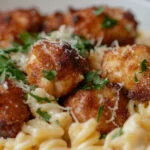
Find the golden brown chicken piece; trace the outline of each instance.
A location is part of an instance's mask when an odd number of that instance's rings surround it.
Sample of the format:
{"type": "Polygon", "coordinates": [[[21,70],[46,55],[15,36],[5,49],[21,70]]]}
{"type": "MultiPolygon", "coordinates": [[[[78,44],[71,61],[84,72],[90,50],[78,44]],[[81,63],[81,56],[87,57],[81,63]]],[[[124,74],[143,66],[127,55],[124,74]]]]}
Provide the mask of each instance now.
{"type": "Polygon", "coordinates": [[[116,83],[122,83],[124,87],[128,90],[129,90],[129,97],[133,99],[143,101],[150,100],[150,47],[149,47],[142,45],[132,45],[134,46],[129,46],[121,47],[105,52],[104,55],[102,63],[102,75],[103,77],[107,77],[111,82],[116,83]]]}
{"type": "Polygon", "coordinates": [[[19,34],[20,34],[26,31],[31,32],[36,32],[40,31],[41,23],[41,19],[42,19],[39,13],[36,9],[17,9],[12,11],[6,12],[0,12],[0,47],[8,47],[10,45],[10,41],[16,40],[19,34]]]}
{"type": "Polygon", "coordinates": [[[0,85],[0,137],[4,137],[5,138],[10,137],[12,138],[16,136],[16,135],[20,130],[24,122],[28,120],[30,115],[30,113],[28,109],[26,104],[24,102],[25,95],[23,91],[19,88],[15,86],[12,82],[8,81],[7,81],[2,85],[0,85]]]}
{"type": "Polygon", "coordinates": [[[137,23],[132,13],[128,11],[123,11],[122,9],[118,8],[112,8],[105,6],[102,6],[98,7],[92,7],[84,9],[82,9],[74,11],[69,11],[69,12],[65,14],[61,13],[57,13],[50,15],[46,17],[45,18],[43,22],[43,30],[47,32],[49,32],[55,29],[58,29],[61,25],[65,24],[66,26],[70,26],[74,28],[74,33],[75,33],[84,37],[87,39],[91,40],[95,40],[97,42],[101,40],[102,40],[103,45],[104,44],[110,45],[114,40],[118,40],[118,41],[120,45],[133,44],[135,38],[137,34],[136,27],[137,27],[137,23]],[[99,11],[101,8],[101,13],[98,13],[98,9],[99,11]]]}
{"type": "Polygon", "coordinates": [[[65,101],[65,106],[68,106],[72,108],[72,111],[75,115],[79,122],[84,122],[91,118],[97,118],[98,116],[98,109],[103,107],[104,108],[102,112],[102,114],[99,121],[98,128],[97,128],[101,133],[105,133],[105,134],[117,127],[122,126],[128,117],[127,105],[128,101],[121,92],[119,88],[117,90],[117,87],[108,86],[100,90],[87,90],[89,91],[80,90],[74,95],[65,101]]]}
{"type": "Polygon", "coordinates": [[[76,50],[71,48],[69,44],[61,42],[50,42],[47,40],[41,40],[34,44],[34,45],[29,56],[29,61],[28,59],[26,70],[30,84],[34,84],[42,88],[43,88],[49,93],[57,97],[60,97],[65,95],[71,92],[78,84],[78,83],[82,81],[84,77],[83,74],[86,69],[86,60],[80,56],[76,50]],[[53,78],[54,79],[49,79],[49,77],[53,76],[53,74],[55,74],[53,78]]]}

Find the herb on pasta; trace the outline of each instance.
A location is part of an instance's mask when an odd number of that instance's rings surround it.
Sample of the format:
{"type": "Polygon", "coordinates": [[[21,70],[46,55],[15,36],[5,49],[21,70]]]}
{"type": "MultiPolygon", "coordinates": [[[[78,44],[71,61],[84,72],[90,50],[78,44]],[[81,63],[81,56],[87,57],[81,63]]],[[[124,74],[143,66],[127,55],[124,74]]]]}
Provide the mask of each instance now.
{"type": "Polygon", "coordinates": [[[123,133],[123,131],[121,127],[117,132],[117,133],[112,136],[112,139],[114,139],[122,135],[123,133]]]}
{"type": "Polygon", "coordinates": [[[48,98],[44,97],[45,98],[32,94],[34,93],[30,93],[28,94],[37,100],[37,102],[42,103],[42,102],[46,102],[50,103],[54,101],[58,101],[58,99],[54,99],[50,100],[48,98]]]}
{"type": "Polygon", "coordinates": [[[46,111],[42,111],[41,108],[38,108],[36,112],[42,117],[42,119],[46,121],[46,122],[50,122],[49,121],[51,117],[46,111]]]}
{"type": "Polygon", "coordinates": [[[2,83],[4,82],[6,78],[13,77],[17,80],[19,81],[21,80],[26,83],[27,81],[27,79],[24,73],[25,72],[23,72],[17,68],[17,66],[15,64],[10,58],[3,55],[0,55],[0,82],[2,83]]]}

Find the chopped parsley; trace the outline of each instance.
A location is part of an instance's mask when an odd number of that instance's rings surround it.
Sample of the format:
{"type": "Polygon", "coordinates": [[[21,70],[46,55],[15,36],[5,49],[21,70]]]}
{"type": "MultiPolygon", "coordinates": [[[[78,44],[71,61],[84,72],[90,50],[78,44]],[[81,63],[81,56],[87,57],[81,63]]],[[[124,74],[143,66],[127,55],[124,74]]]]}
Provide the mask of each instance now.
{"type": "Polygon", "coordinates": [[[104,18],[104,19],[101,25],[102,28],[111,28],[115,26],[116,24],[117,26],[117,22],[118,23],[116,19],[114,19],[110,18],[107,14],[104,18]]]}
{"type": "Polygon", "coordinates": [[[25,32],[23,33],[19,35],[18,34],[18,38],[20,42],[21,43],[17,43],[13,42],[12,45],[12,47],[5,49],[0,49],[0,53],[4,55],[4,54],[7,55],[10,53],[15,52],[17,52],[28,53],[30,49],[30,46],[35,42],[40,39],[42,38],[37,34],[36,33],[32,34],[28,33],[29,32],[25,32]]]}
{"type": "Polygon", "coordinates": [[[108,83],[108,79],[106,78],[104,79],[100,78],[99,73],[100,72],[95,71],[92,71],[88,72],[85,76],[85,83],[83,87],[81,89],[85,90],[96,89],[101,89],[108,83]]]}
{"type": "Polygon", "coordinates": [[[147,60],[145,58],[141,63],[140,68],[141,66],[141,71],[140,71],[136,73],[135,72],[134,78],[134,80],[137,84],[139,81],[137,77],[137,74],[145,72],[148,68],[147,65],[147,60]]]}
{"type": "Polygon", "coordinates": [[[84,37],[73,34],[72,37],[77,40],[77,42],[74,46],[79,52],[81,56],[86,57],[88,56],[88,52],[92,49],[94,49],[93,45],[89,42],[91,41],[86,40],[84,37]]]}
{"type": "Polygon", "coordinates": [[[42,111],[41,108],[38,108],[36,112],[42,117],[42,119],[46,121],[46,122],[50,122],[49,121],[51,117],[46,111],[42,111]]]}
{"type": "Polygon", "coordinates": [[[146,71],[148,69],[147,64],[147,60],[145,58],[141,63],[141,73],[146,71]]]}
{"type": "Polygon", "coordinates": [[[18,37],[21,41],[23,44],[23,45],[27,45],[27,44],[31,45],[32,44],[36,41],[42,38],[36,33],[31,34],[28,32],[23,32],[23,33],[18,36],[18,37]]]}
{"type": "Polygon", "coordinates": [[[56,124],[59,125],[60,124],[59,120],[56,120],[56,124]]]}
{"type": "Polygon", "coordinates": [[[99,107],[98,112],[97,118],[97,122],[99,122],[101,117],[104,110],[104,105],[103,105],[99,107]]]}
{"type": "Polygon", "coordinates": [[[105,139],[107,135],[108,134],[101,134],[100,139],[105,139]]]}
{"type": "Polygon", "coordinates": [[[29,95],[36,99],[38,103],[39,101],[39,103],[46,102],[51,103],[53,101],[57,101],[59,99],[55,99],[49,100],[49,99],[45,97],[43,98],[44,97],[39,97],[39,96],[32,94],[34,93],[29,93],[29,95]]]}
{"type": "Polygon", "coordinates": [[[137,76],[136,72],[134,76],[134,80],[137,84],[139,82],[137,76]]]}
{"type": "Polygon", "coordinates": [[[123,132],[122,128],[120,128],[117,133],[112,136],[112,139],[114,139],[122,135],[123,133],[123,132]]]}
{"type": "Polygon", "coordinates": [[[97,16],[98,16],[104,12],[104,8],[102,7],[100,7],[96,9],[94,13],[96,17],[97,16]]]}
{"type": "Polygon", "coordinates": [[[44,77],[50,81],[55,79],[57,75],[57,72],[55,70],[51,69],[50,71],[43,70],[44,77]]]}
{"type": "Polygon", "coordinates": [[[7,57],[4,55],[0,55],[0,82],[3,83],[7,77],[10,78],[8,77],[13,77],[17,80],[20,81],[20,80],[24,81],[25,84],[27,81],[27,79],[24,73],[25,72],[23,72],[19,69],[17,67],[13,61],[8,57],[7,57]]]}
{"type": "Polygon", "coordinates": [[[30,90],[34,90],[38,87],[36,85],[30,85],[30,90]]]}

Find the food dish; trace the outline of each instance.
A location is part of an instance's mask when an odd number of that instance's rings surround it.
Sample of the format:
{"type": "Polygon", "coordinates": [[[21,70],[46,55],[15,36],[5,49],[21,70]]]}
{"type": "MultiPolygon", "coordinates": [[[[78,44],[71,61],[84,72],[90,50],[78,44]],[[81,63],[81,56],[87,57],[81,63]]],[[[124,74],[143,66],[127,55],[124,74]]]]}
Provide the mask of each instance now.
{"type": "Polygon", "coordinates": [[[101,5],[101,6],[78,9],[70,9],[65,13],[58,12],[43,16],[37,9],[17,9],[10,11],[0,13],[0,83],[0,104],[1,108],[0,115],[0,149],[15,150],[70,150],[88,150],[107,150],[111,149],[118,150],[132,150],[136,149],[143,150],[150,148],[149,137],[149,119],[150,77],[149,70],[150,54],[149,42],[143,43],[143,34],[139,36],[137,27],[138,23],[132,12],[118,8],[101,5]]]}

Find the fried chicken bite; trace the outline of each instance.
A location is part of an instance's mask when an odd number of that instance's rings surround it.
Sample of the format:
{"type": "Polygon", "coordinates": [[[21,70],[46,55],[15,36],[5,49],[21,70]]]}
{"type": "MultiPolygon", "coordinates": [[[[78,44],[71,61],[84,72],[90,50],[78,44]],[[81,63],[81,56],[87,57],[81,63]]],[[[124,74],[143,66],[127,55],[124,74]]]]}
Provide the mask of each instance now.
{"type": "Polygon", "coordinates": [[[102,6],[100,7],[93,7],[72,11],[67,12],[69,13],[57,13],[50,15],[46,17],[45,18],[43,22],[43,30],[47,32],[49,32],[53,30],[54,29],[58,29],[61,25],[65,24],[66,26],[70,26],[74,28],[74,33],[84,37],[89,40],[95,41],[97,43],[102,40],[102,44],[105,44],[110,45],[114,40],[118,40],[118,41],[120,45],[133,44],[137,33],[136,26],[137,28],[137,23],[132,13],[128,11],[125,11],[119,8],[111,8],[106,6],[102,6]],[[101,12],[98,13],[98,12],[101,8],[101,12]]]}
{"type": "Polygon", "coordinates": [[[19,131],[20,131],[23,124],[23,123],[29,119],[30,113],[27,106],[24,102],[25,97],[25,93],[12,82],[10,81],[5,81],[5,83],[0,85],[0,137],[4,137],[5,138],[9,137],[10,138],[14,138],[19,131]]]}
{"type": "Polygon", "coordinates": [[[72,91],[78,84],[80,82],[84,79],[83,73],[87,70],[87,64],[85,59],[79,55],[77,51],[70,46],[69,44],[62,42],[51,42],[47,40],[41,40],[34,44],[28,59],[26,70],[28,77],[30,85],[31,84],[37,85],[38,87],[43,88],[50,94],[51,94],[56,97],[60,97],[66,95],[72,91]],[[52,75],[55,78],[51,78],[52,75]]]}
{"type": "Polygon", "coordinates": [[[102,110],[102,114],[99,121],[98,125],[97,130],[104,134],[106,134],[110,132],[112,130],[117,127],[122,126],[128,117],[128,113],[127,106],[128,101],[124,95],[122,93],[119,88],[115,87],[109,85],[109,86],[104,88],[100,90],[81,90],[77,91],[77,93],[71,96],[64,102],[65,106],[71,107],[74,114],[79,121],[80,122],[84,122],[91,118],[97,118],[98,116],[98,110],[100,109],[102,110]]]}
{"type": "Polygon", "coordinates": [[[0,47],[5,47],[5,48],[10,46],[10,42],[14,41],[12,40],[17,40],[19,34],[20,34],[26,31],[31,32],[39,32],[41,27],[41,22],[42,18],[39,13],[36,9],[32,8],[33,9],[18,9],[7,12],[0,12],[0,47]]]}
{"type": "Polygon", "coordinates": [[[102,76],[108,78],[110,82],[117,83],[121,83],[129,92],[129,98],[141,101],[146,101],[150,100],[150,67],[149,69],[150,63],[150,47],[149,47],[142,45],[132,45],[134,46],[129,46],[121,47],[114,49],[108,51],[104,53],[104,56],[102,62],[102,76]]]}
{"type": "Polygon", "coordinates": [[[58,30],[61,25],[70,25],[68,24],[70,21],[70,13],[68,13],[68,15],[65,14],[61,12],[55,12],[54,14],[48,15],[43,17],[42,28],[43,31],[47,33],[49,33],[49,32],[54,30],[58,30]]]}

